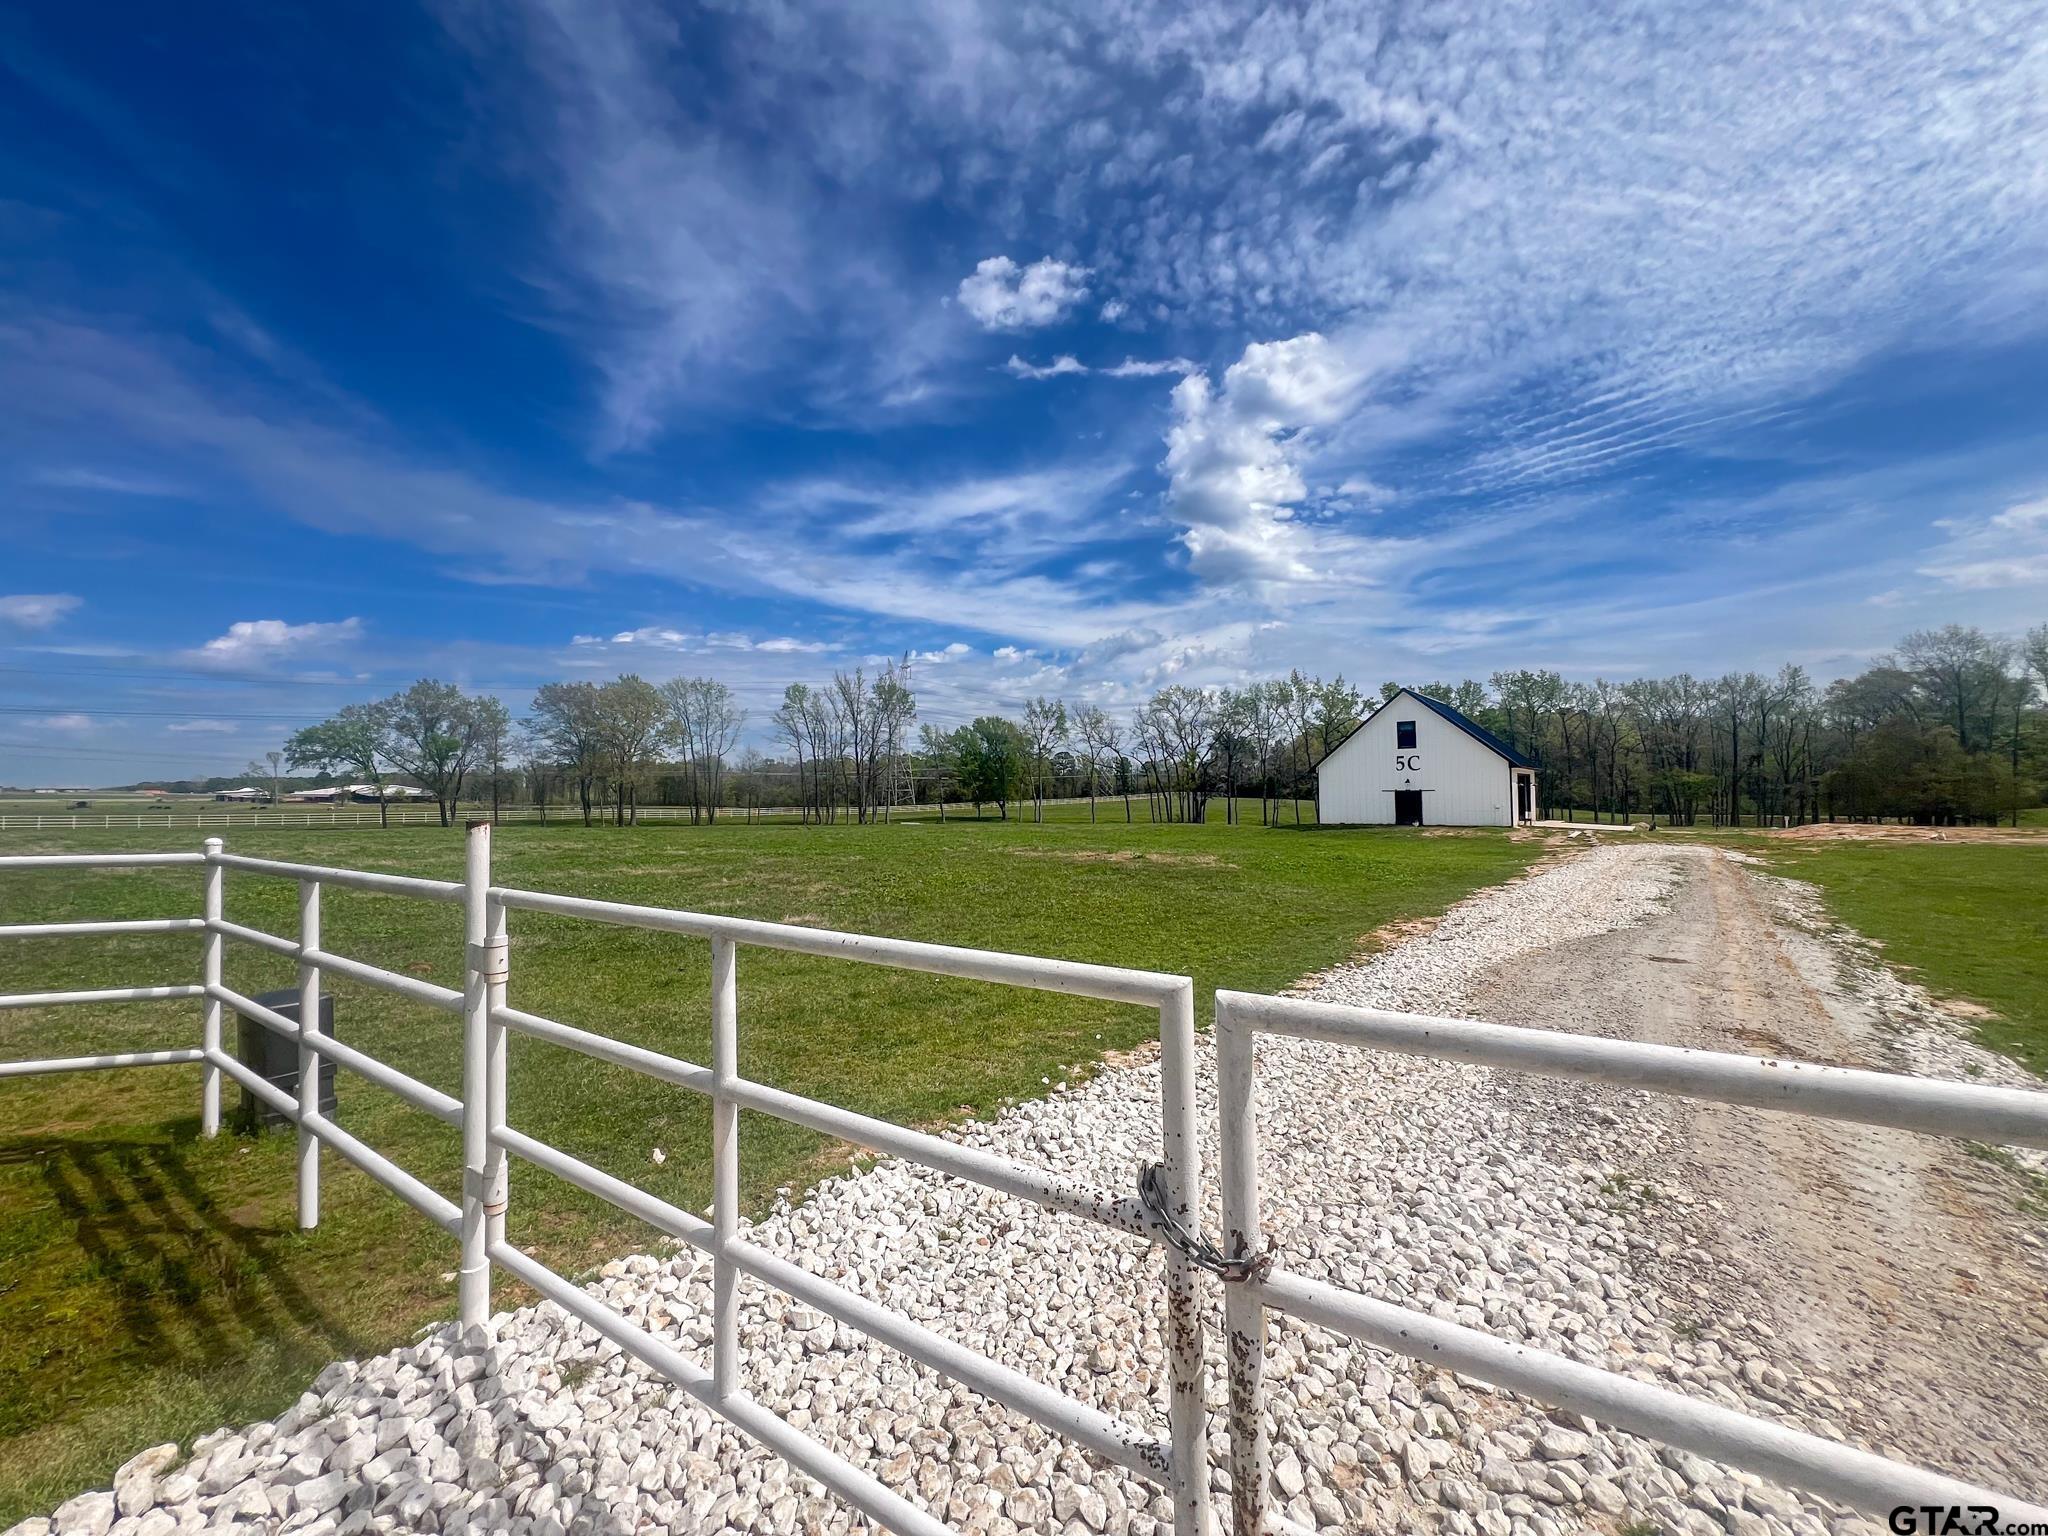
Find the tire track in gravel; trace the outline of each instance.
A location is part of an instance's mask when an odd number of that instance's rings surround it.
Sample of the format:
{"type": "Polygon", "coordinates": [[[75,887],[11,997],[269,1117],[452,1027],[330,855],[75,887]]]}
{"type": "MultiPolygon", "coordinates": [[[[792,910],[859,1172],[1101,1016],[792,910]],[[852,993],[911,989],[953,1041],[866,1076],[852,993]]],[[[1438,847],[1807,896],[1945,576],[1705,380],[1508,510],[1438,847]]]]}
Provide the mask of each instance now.
{"type": "MultiPolygon", "coordinates": [[[[1664,1292],[1691,1299],[1702,1316],[1763,1341],[1817,1431],[1835,1425],[1890,1452],[2013,1492],[2042,1490],[2048,1457],[2048,1413],[2042,1390],[2048,1346],[2048,1276],[2039,1224],[2020,1209],[2025,1190],[2012,1172],[1937,1138],[1675,1099],[1657,1099],[1653,1110],[1671,1137],[1635,1170],[1645,1187],[1666,1192],[1641,1210],[1661,1238],[1653,1271],[1664,1292]]],[[[1494,969],[1472,993],[1473,1012],[1504,1022],[1894,1071],[1912,1069],[1899,1020],[1863,994],[1837,945],[1792,921],[1782,896],[1791,886],[1716,850],[1651,846],[1641,856],[1673,861],[1680,875],[1663,911],[1639,926],[1553,946],[1494,969]]],[[[1924,1012],[1907,1027],[1930,1028],[1924,1012]]]]}

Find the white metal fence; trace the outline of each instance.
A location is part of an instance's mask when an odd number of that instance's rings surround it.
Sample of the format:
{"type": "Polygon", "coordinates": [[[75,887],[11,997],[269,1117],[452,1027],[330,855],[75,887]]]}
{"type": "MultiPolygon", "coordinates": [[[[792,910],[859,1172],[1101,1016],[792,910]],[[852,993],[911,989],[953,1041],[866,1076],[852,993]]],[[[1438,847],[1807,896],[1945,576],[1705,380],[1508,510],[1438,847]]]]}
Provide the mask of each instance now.
{"type": "Polygon", "coordinates": [[[2005,1524],[2048,1519],[2048,1509],[1276,1268],[1262,1241],[1257,1166],[1255,1040],[1261,1033],[1661,1091],[1726,1103],[2048,1149],[2048,1093],[1898,1076],[1222,991],[1215,1007],[1223,1233],[1220,1248],[1201,1237],[1192,983],[1185,977],[941,946],[493,886],[488,823],[469,828],[465,880],[449,882],[236,856],[210,838],[203,853],[0,856],[0,870],[204,866],[202,916],[0,926],[0,939],[194,932],[202,936],[201,982],[0,995],[0,1009],[177,998],[202,1002],[200,1047],[0,1063],[0,1078],[130,1066],[200,1064],[204,1134],[218,1133],[222,1079],[233,1080],[296,1126],[299,1223],[318,1223],[320,1146],[361,1168],[459,1242],[458,1307],[464,1324],[487,1317],[492,1266],[526,1283],[893,1531],[935,1536],[946,1527],[740,1390],[736,1296],[742,1273],[879,1340],[1172,1493],[1177,1536],[1205,1536],[1210,1528],[1203,1391],[1202,1271],[1223,1284],[1234,1531],[1291,1530],[1271,1507],[1263,1396],[1266,1313],[1274,1310],[1885,1518],[1891,1529],[1942,1528],[1943,1510],[1995,1508],[2005,1524]],[[1167,1435],[1103,1413],[786,1261],[738,1236],[739,1109],[769,1114],[1162,1246],[1166,1251],[1167,1435]],[[1123,1198],[975,1149],[747,1080],[738,1075],[738,952],[764,948],[1136,1004],[1159,1014],[1163,1161],[1142,1199],[1123,1198]],[[533,912],[703,938],[712,946],[711,1063],[708,1068],[512,1007],[508,931],[511,912],[533,912]],[[626,1067],[711,1099],[713,1202],[707,1221],[515,1129],[507,1102],[506,1041],[512,1032],[626,1067]],[[510,1156],[561,1177],[708,1255],[714,1264],[711,1365],[708,1370],[519,1249],[506,1234],[510,1156]],[[319,898],[329,884],[463,907],[466,986],[458,992],[324,949],[319,898]],[[462,1019],[462,1096],[444,1094],[318,1029],[321,982],[328,973],[380,988],[462,1019]],[[320,1059],[343,1066],[462,1132],[461,1200],[452,1201],[344,1130],[318,1108],[320,1059]],[[299,1017],[291,1021],[222,983],[223,948],[232,940],[297,961],[299,1017]],[[290,939],[226,921],[221,898],[229,871],[297,884],[299,934],[290,939]],[[290,1039],[298,1049],[298,1093],[290,1096],[225,1052],[220,1029],[229,1008],[290,1039]]]}
{"type": "Polygon", "coordinates": [[[201,983],[0,996],[0,1009],[171,998],[203,1000],[199,1048],[0,1063],[0,1078],[127,1066],[201,1064],[203,1133],[218,1134],[224,1076],[296,1126],[298,1218],[302,1228],[318,1224],[320,1146],[353,1163],[459,1241],[458,1308],[465,1325],[488,1317],[492,1265],[525,1282],[891,1530],[935,1536],[947,1527],[738,1388],[737,1280],[744,1273],[890,1346],[1171,1492],[1177,1536],[1197,1536],[1209,1528],[1198,1269],[1183,1252],[1166,1250],[1165,1331],[1170,1353],[1165,1436],[1084,1404],[740,1238],[738,1112],[743,1107],[822,1131],[1155,1244],[1162,1239],[1143,1202],[740,1077],[737,1062],[738,951],[765,948],[1135,1004],[1157,1011],[1162,1052],[1162,1131],[1168,1211],[1191,1223],[1200,1201],[1193,1082],[1193,985],[1185,977],[880,938],[499,887],[490,884],[490,824],[469,827],[465,881],[455,883],[230,855],[216,838],[200,853],[0,857],[0,870],[204,865],[203,915],[148,920],[0,926],[0,938],[201,932],[201,983]],[[508,1004],[508,917],[520,910],[705,938],[712,947],[712,1063],[708,1068],[520,1010],[508,1004]],[[711,1099],[714,1197],[709,1222],[515,1129],[507,1105],[506,1041],[513,1032],[645,1073],[711,1099]],[[517,1247],[507,1235],[508,1154],[547,1170],[709,1255],[714,1264],[712,1361],[709,1371],[517,1247]],[[324,949],[319,898],[328,885],[462,906],[465,916],[465,988],[459,992],[324,949]],[[320,1031],[322,977],[332,973],[462,1018],[463,1094],[454,1098],[320,1031]],[[343,1066],[462,1132],[462,1198],[456,1203],[344,1130],[318,1107],[319,1059],[343,1066]],[[223,948],[232,940],[297,961],[299,1017],[292,1021],[222,983],[223,948]],[[300,932],[292,939],[225,920],[222,887],[229,872],[296,882],[300,932]],[[223,1010],[230,1009],[289,1039],[298,1049],[298,1094],[289,1095],[222,1049],[223,1010]]]}
{"type": "Polygon", "coordinates": [[[2048,1148],[2048,1093],[1951,1082],[1219,990],[1215,1008],[1224,1258],[1233,1268],[1225,1290],[1226,1363],[1231,1395],[1233,1525],[1240,1532],[1270,1525],[1266,1418],[1262,1407],[1266,1313],[1277,1310],[1385,1350],[1466,1375],[1891,1521],[1901,1505],[1920,1511],[1891,1530],[1982,1528],[1965,1510],[1994,1508],[2008,1530],[2018,1521],[2048,1520],[2048,1509],[1627,1377],[1280,1269],[1262,1238],[1257,1167],[1255,1039],[1272,1035],[1664,1092],[1718,1102],[2006,1144],[2048,1148]],[[1956,1510],[1959,1524],[1945,1525],[1927,1509],[1956,1510]]]}
{"type": "MultiPolygon", "coordinates": [[[[339,826],[432,826],[440,824],[440,813],[433,805],[392,806],[382,819],[376,807],[297,805],[285,804],[274,807],[203,805],[158,808],[141,806],[125,811],[0,812],[0,831],[55,830],[107,830],[237,828],[301,828],[339,826]]],[[[581,825],[581,811],[576,805],[502,807],[495,818],[499,823],[581,825]]],[[[719,808],[719,820],[736,822],[754,818],[797,817],[798,807],[725,807],[719,808]]],[[[690,806],[642,806],[627,813],[641,822],[687,822],[693,818],[690,806]]],[[[593,822],[610,825],[614,814],[609,806],[593,806],[593,822]]],[[[477,808],[463,807],[464,817],[477,808]]]]}

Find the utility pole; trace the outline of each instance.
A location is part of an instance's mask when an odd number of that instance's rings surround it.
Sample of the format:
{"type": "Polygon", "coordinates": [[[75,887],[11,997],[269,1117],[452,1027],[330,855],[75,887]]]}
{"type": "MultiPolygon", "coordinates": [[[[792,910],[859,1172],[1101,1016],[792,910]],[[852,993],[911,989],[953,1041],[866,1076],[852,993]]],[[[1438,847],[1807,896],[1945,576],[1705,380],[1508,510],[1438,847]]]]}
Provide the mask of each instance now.
{"type": "Polygon", "coordinates": [[[283,755],[282,751],[273,749],[267,752],[266,756],[271,768],[271,774],[273,781],[273,792],[272,801],[273,807],[281,802],[281,790],[280,767],[283,755]]]}

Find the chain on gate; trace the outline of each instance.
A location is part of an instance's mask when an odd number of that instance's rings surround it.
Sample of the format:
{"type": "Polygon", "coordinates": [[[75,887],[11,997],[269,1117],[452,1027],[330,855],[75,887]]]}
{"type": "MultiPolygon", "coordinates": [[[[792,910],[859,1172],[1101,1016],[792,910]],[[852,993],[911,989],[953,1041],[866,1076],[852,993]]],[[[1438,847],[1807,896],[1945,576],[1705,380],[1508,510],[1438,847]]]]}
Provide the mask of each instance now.
{"type": "Polygon", "coordinates": [[[1240,1257],[1226,1256],[1218,1245],[1197,1230],[1191,1230],[1169,1212],[1165,1163],[1153,1162],[1142,1168],[1138,1179],[1139,1201],[1164,1241],[1198,1267],[1212,1273],[1228,1283],[1262,1278],[1274,1261],[1276,1250],[1270,1238],[1259,1253],[1240,1257]]]}

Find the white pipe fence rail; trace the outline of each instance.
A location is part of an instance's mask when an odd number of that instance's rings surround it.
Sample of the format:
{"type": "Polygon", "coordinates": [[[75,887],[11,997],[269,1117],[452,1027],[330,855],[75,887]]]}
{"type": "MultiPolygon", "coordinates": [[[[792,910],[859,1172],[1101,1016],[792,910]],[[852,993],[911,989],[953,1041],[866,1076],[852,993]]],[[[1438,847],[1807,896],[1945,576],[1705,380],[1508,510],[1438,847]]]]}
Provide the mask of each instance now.
{"type": "Polygon", "coordinates": [[[1263,1380],[1267,1313],[1275,1309],[1397,1354],[1460,1373],[1887,1519],[1909,1506],[1917,1529],[1950,1508],[1995,1506],[2005,1523],[2048,1519],[2048,1509],[1276,1268],[1262,1245],[1257,1163],[1255,1040],[1264,1034],[1646,1089],[1726,1103],[1976,1140],[2048,1148],[2048,1094],[1220,991],[1215,1006],[1223,1241],[1220,1251],[1201,1240],[1192,982],[1186,977],[866,936],[496,886],[490,882],[490,824],[471,823],[460,883],[229,855],[215,838],[199,853],[0,856],[0,870],[203,866],[202,916],[0,926],[0,939],[201,933],[201,982],[0,995],[0,1010],[164,999],[201,1001],[201,1046],[0,1063],[0,1078],[134,1066],[201,1065],[203,1133],[218,1134],[222,1081],[233,1081],[296,1127],[298,1222],[317,1225],[321,1146],[360,1168],[459,1242],[458,1314],[465,1325],[487,1320],[493,1266],[572,1314],[892,1531],[938,1536],[944,1525],[749,1396],[739,1385],[738,1282],[745,1275],[864,1333],[1171,1492],[1177,1536],[1207,1536],[1211,1529],[1203,1390],[1202,1271],[1223,1282],[1233,1531],[1293,1531],[1272,1507],[1263,1380]],[[1169,1376],[1165,1436],[1071,1398],[744,1240],[738,1231],[739,1110],[778,1117],[1164,1248],[1169,1376]],[[1154,1008],[1160,1021],[1163,1177],[1150,1206],[982,1151],[748,1080],[738,1073],[738,953],[764,948],[1154,1008]],[[711,945],[711,1064],[707,1067],[516,1008],[508,1000],[512,912],[605,923],[705,940],[711,945]],[[507,1043],[512,1033],[631,1069],[710,1099],[713,1197],[708,1221],[514,1128],[507,1099],[507,1043]],[[508,1161],[515,1157],[567,1181],[707,1255],[713,1262],[712,1351],[708,1370],[545,1266],[507,1237],[508,1161]],[[463,908],[465,987],[457,992],[324,949],[320,892],[331,885],[463,908]],[[452,1096],[320,1031],[322,977],[331,973],[462,1018],[462,1094],[452,1096]],[[462,1133],[461,1200],[452,1200],[343,1129],[318,1107],[319,1064],[332,1061],[462,1133]],[[225,943],[241,943],[297,961],[297,1019],[257,1003],[222,981],[225,943]],[[299,933],[290,939],[225,920],[222,897],[228,872],[296,883],[299,933]],[[222,1049],[225,1008],[296,1045],[298,1093],[286,1093],[222,1049]]]}
{"type": "Polygon", "coordinates": [[[2005,1526],[2048,1518],[2047,1508],[1688,1396],[1276,1268],[1262,1236],[1257,1168],[1256,1038],[1264,1034],[1671,1093],[1692,1098],[1982,1141],[2048,1148],[2048,1093],[1935,1080],[1219,990],[1215,1010],[1224,1255],[1244,1268],[1225,1288],[1226,1367],[1230,1387],[1233,1529],[1258,1532],[1271,1527],[1268,1432],[1263,1406],[1266,1315],[1277,1310],[1382,1349],[1462,1374],[1876,1516],[1894,1530],[1955,1529],[1927,1511],[1994,1507],[2005,1526]],[[1915,1512],[1904,1527],[1893,1522],[1902,1506],[1915,1512]]]}
{"type": "MultiPolygon", "coordinates": [[[[342,826],[440,826],[440,813],[434,806],[394,805],[383,818],[374,806],[334,807],[285,803],[275,807],[212,805],[157,809],[143,806],[129,811],[0,812],[0,831],[172,829],[176,828],[279,829],[342,826]]],[[[567,827],[582,825],[581,808],[572,803],[549,807],[509,806],[501,808],[495,819],[500,824],[543,824],[567,827]]],[[[687,806],[645,805],[628,809],[628,819],[646,823],[690,822],[703,816],[687,806]]],[[[717,819],[737,823],[753,818],[791,819],[802,814],[797,806],[720,806],[717,819]]],[[[614,808],[594,805],[593,824],[611,825],[614,808]]],[[[936,806],[898,806],[892,808],[901,815],[918,809],[936,812],[936,806]]],[[[464,803],[457,818],[465,822],[480,809],[464,803]]]]}
{"type": "Polygon", "coordinates": [[[201,1047],[0,1064],[0,1078],[124,1066],[194,1064],[202,1066],[202,1132],[218,1134],[222,1080],[234,1082],[296,1127],[298,1224],[318,1225],[320,1147],[335,1151],[459,1241],[458,1314],[465,1325],[487,1320],[492,1266],[524,1282],[893,1531],[938,1536],[946,1526],[751,1398],[739,1385],[738,1284],[742,1274],[777,1289],[1062,1435],[1171,1493],[1177,1536],[1201,1536],[1210,1529],[1198,1270],[1185,1254],[1165,1245],[1166,1336],[1171,1353],[1164,1435],[1086,1405],[740,1238],[738,1111],[758,1110],[1153,1243],[1162,1241],[1142,1204],[993,1155],[741,1078],[738,1069],[738,950],[764,948],[1141,1005],[1157,1011],[1162,1052],[1162,1141],[1171,1209],[1188,1222],[1201,1203],[1193,1085],[1193,984],[1185,977],[802,928],[500,887],[490,883],[490,823],[469,826],[464,880],[456,883],[230,855],[215,837],[201,854],[0,856],[0,870],[203,865],[203,916],[96,923],[37,923],[0,929],[0,938],[202,933],[201,983],[0,996],[0,1009],[152,999],[201,999],[201,1047]],[[509,915],[516,910],[708,939],[712,953],[712,1065],[708,1068],[509,1006],[509,915]],[[514,1033],[628,1067],[711,1099],[714,1196],[708,1222],[518,1130],[509,1122],[505,1048],[514,1033]],[[523,1251],[507,1237],[508,1159],[515,1156],[574,1184],[708,1255],[714,1264],[712,1358],[709,1371],[523,1251]],[[329,885],[463,907],[466,986],[458,992],[337,954],[322,947],[320,892],[329,885]],[[463,1093],[450,1096],[319,1030],[320,990],[329,973],[462,1017],[463,1093]],[[320,1061],[344,1067],[462,1133],[461,1200],[453,1201],[350,1134],[318,1107],[320,1061]],[[296,883],[300,932],[288,939],[224,919],[223,884],[229,871],[296,883]],[[224,945],[234,941],[296,960],[299,1016],[293,1020],[224,984],[224,945]],[[222,1049],[223,1010],[232,1010],[298,1047],[298,1093],[287,1093],[222,1049]]]}

